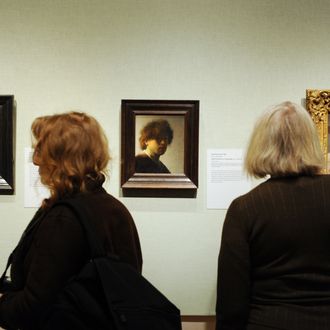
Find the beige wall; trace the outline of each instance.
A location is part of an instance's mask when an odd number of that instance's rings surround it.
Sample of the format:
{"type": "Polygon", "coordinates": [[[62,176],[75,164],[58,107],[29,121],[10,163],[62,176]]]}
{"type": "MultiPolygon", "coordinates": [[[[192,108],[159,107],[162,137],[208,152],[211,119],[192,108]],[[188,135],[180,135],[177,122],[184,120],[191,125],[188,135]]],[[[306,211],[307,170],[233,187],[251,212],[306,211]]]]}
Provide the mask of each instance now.
{"type": "Polygon", "coordinates": [[[226,210],[206,210],[206,149],[211,148],[244,148],[255,119],[266,106],[284,100],[303,102],[306,88],[329,88],[329,8],[327,0],[148,0],[0,0],[0,43],[0,94],[14,94],[17,103],[16,196],[0,196],[0,264],[3,268],[7,256],[18,240],[22,231],[36,210],[23,208],[23,151],[30,143],[29,127],[34,117],[75,108],[90,113],[101,121],[109,138],[112,152],[111,178],[107,185],[109,192],[120,198],[133,214],[141,237],[144,259],[144,274],[179,307],[184,315],[210,315],[214,313],[217,264],[221,228],[226,210]],[[122,198],[120,188],[120,99],[184,99],[200,100],[200,182],[197,199],[154,199],[122,198]]]}

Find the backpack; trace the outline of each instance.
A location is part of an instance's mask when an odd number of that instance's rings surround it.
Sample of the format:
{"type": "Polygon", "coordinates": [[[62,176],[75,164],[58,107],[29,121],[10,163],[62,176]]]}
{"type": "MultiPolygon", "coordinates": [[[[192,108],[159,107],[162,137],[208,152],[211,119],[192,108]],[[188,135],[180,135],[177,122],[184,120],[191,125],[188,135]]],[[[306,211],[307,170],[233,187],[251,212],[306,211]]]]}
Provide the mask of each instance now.
{"type": "Polygon", "coordinates": [[[66,285],[56,298],[55,302],[50,306],[42,318],[40,326],[42,330],[134,330],[181,330],[181,319],[179,309],[172,303],[134,268],[114,255],[108,256],[99,243],[94,226],[87,208],[76,198],[55,203],[53,207],[64,205],[70,208],[79,220],[84,230],[91,252],[91,257],[78,274],[69,280],[66,285]]]}

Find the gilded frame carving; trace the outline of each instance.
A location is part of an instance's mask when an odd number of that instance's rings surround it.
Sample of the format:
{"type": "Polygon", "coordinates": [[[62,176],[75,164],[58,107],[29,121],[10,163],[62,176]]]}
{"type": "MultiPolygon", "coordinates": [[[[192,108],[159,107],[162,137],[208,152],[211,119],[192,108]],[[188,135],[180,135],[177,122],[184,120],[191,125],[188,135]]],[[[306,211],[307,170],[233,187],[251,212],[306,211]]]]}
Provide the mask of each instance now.
{"type": "Polygon", "coordinates": [[[312,118],[316,126],[320,141],[320,142],[324,157],[324,173],[330,173],[330,169],[328,165],[328,150],[329,122],[328,115],[330,111],[330,90],[322,90],[306,89],[306,107],[312,118]]]}

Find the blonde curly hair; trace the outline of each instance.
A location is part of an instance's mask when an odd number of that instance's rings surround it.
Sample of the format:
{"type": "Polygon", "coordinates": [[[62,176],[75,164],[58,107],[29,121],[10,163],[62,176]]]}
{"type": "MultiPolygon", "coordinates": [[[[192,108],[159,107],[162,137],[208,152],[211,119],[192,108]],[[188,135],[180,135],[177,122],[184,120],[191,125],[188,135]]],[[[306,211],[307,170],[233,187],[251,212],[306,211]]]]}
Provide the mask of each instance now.
{"type": "Polygon", "coordinates": [[[34,140],[34,150],[33,160],[36,165],[39,165],[39,171],[41,178],[41,182],[49,188],[51,194],[50,198],[44,201],[42,206],[45,207],[50,205],[64,196],[69,196],[78,192],[83,192],[87,190],[86,183],[88,178],[97,179],[106,175],[106,168],[110,158],[107,138],[102,128],[95,118],[84,113],[75,112],[66,113],[40,117],[35,119],[32,124],[31,129],[34,140]]]}

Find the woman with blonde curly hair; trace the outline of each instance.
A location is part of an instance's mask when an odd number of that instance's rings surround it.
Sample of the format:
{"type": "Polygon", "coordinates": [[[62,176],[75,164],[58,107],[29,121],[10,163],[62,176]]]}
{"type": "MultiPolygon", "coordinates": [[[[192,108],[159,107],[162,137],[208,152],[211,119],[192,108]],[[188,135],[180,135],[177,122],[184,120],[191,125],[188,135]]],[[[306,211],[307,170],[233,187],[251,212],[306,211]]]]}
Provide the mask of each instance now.
{"type": "Polygon", "coordinates": [[[261,116],[254,129],[246,152],[245,165],[247,173],[251,176],[268,179],[246,194],[235,199],[228,209],[223,227],[218,265],[217,314],[217,330],[269,330],[273,329],[292,330],[323,330],[330,329],[330,217],[330,175],[321,175],[324,163],[318,137],[314,123],[306,110],[298,105],[290,102],[285,102],[271,108],[261,116]]]}
{"type": "Polygon", "coordinates": [[[115,254],[141,272],[142,258],[138,234],[133,219],[125,206],[102,188],[105,179],[106,169],[110,158],[107,139],[100,125],[92,116],[77,111],[50,116],[46,116],[35,119],[32,125],[35,151],[33,157],[34,163],[39,166],[41,182],[50,189],[50,197],[44,201],[25,231],[19,244],[15,250],[12,261],[10,291],[4,293],[0,299],[0,326],[9,329],[39,329],[39,323],[43,315],[50,307],[54,299],[71,277],[76,274],[89,259],[89,250],[83,229],[74,213],[65,205],[52,206],[58,201],[69,199],[78,199],[93,215],[92,219],[98,232],[102,245],[109,254],[115,254]]]}

